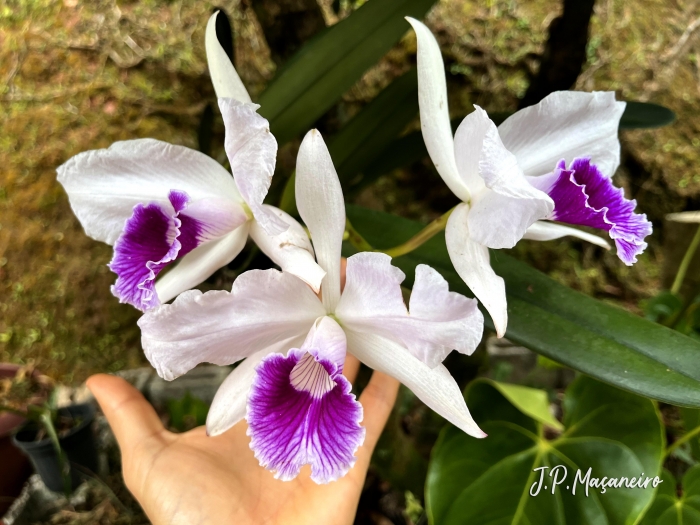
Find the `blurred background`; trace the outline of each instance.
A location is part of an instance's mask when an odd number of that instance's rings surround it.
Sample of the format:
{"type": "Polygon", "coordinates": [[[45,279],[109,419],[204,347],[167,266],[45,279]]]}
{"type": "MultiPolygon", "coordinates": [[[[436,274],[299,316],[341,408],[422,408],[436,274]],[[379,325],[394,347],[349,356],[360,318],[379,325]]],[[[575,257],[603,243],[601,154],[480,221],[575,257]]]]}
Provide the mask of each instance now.
{"type": "MultiPolygon", "coordinates": [[[[223,162],[223,128],[205,63],[204,30],[212,10],[223,7],[232,24],[234,64],[254,101],[301,46],[366,3],[361,0],[239,0],[218,2],[161,0],[5,0],[0,9],[0,362],[30,364],[64,385],[77,385],[94,372],[117,372],[146,366],[136,322],[141,312],[120,303],[109,291],[115,277],[107,268],[112,248],[87,237],[71,211],[65,192],[56,181],[56,167],[78,152],[105,147],[118,140],[150,137],[203,150],[223,162]]],[[[700,118],[700,0],[439,0],[424,19],[440,42],[446,64],[452,117],[464,116],[476,103],[494,115],[530,105],[555,89],[614,90],[619,99],[658,103],[672,110],[678,119],[667,127],[621,131],[622,164],[614,178],[655,224],[649,247],[632,268],[622,265],[614,253],[577,241],[521,242],[511,253],[568,286],[643,315],[645,302],[669,287],[696,227],[663,221],[667,213],[700,208],[700,118]]],[[[426,222],[438,217],[457,202],[425,158],[361,179],[345,197],[356,204],[426,222]]],[[[372,67],[314,124],[329,139],[390,84],[415,66],[416,41],[406,22],[404,37],[372,67]]],[[[390,498],[387,508],[372,503],[367,511],[375,523],[386,523],[376,509],[422,507],[402,491],[392,493],[385,475],[370,485],[370,499],[390,498]]],[[[250,250],[202,285],[201,289],[228,288],[242,269],[270,264],[250,250]]],[[[293,171],[299,137],[281,144],[272,195],[279,198],[293,171]]],[[[684,284],[686,298],[696,296],[700,282],[700,254],[696,254],[684,284]]],[[[521,380],[517,362],[494,363],[490,371],[495,378],[521,380]]],[[[430,424],[427,439],[413,431],[420,457],[427,457],[440,425],[430,424]]],[[[426,460],[416,459],[418,474],[403,486],[420,493],[426,460]]],[[[394,422],[397,429],[411,427],[408,408],[416,400],[406,397],[403,419],[394,422]]],[[[565,386],[565,371],[558,370],[547,386],[565,386]]],[[[419,129],[417,114],[400,132],[403,136],[419,129]]],[[[481,357],[468,365],[452,363],[477,369],[485,363],[481,357]]],[[[494,346],[488,355],[506,355],[494,346]]]]}

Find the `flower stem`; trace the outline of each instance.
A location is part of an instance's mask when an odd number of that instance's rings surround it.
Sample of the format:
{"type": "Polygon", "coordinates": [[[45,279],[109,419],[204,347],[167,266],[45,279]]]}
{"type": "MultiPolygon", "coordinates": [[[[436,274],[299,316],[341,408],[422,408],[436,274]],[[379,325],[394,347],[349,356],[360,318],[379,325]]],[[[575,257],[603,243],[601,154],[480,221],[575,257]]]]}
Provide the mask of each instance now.
{"type": "Polygon", "coordinates": [[[688,269],[700,242],[700,224],[682,260],[670,291],[675,294],[679,293],[681,287],[688,269]]]}
{"type": "Polygon", "coordinates": [[[665,450],[665,457],[667,457],[675,450],[685,443],[689,441],[693,438],[700,434],[700,426],[698,426],[677,440],[665,450]]]}
{"type": "Polygon", "coordinates": [[[393,258],[408,254],[419,247],[434,236],[445,229],[448,220],[455,208],[452,208],[440,217],[433,221],[409,240],[402,244],[392,248],[384,250],[376,250],[391,256],[393,258]]]}
{"type": "Polygon", "coordinates": [[[360,251],[375,251],[373,247],[364,239],[360,233],[356,231],[347,217],[346,218],[346,222],[344,240],[348,240],[352,245],[360,251]]]}

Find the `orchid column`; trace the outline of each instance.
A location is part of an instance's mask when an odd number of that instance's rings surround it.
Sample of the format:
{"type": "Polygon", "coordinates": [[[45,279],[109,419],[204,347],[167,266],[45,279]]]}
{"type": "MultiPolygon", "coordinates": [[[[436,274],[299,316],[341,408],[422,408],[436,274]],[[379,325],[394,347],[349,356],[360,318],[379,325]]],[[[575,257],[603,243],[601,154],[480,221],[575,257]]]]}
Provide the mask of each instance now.
{"type": "Polygon", "coordinates": [[[208,60],[226,130],[225,145],[233,176],[214,160],[198,151],[152,139],[142,139],[117,142],[107,149],[84,152],[70,159],[58,169],[58,179],[66,190],[73,210],[89,236],[114,246],[114,256],[109,268],[118,275],[112,291],[120,300],[144,311],[152,308],[199,284],[220,268],[230,263],[242,250],[249,235],[268,256],[285,270],[296,275],[318,291],[324,272],[314,261],[313,250],[304,230],[293,218],[281,210],[263,203],[270,185],[276,162],[277,144],[269,129],[268,121],[257,114],[258,105],[252,103],[232,64],[216,39],[214,14],[208,23],[206,37],[208,60]],[[168,265],[178,259],[179,264],[156,282],[156,277],[168,265]]]}
{"type": "Polygon", "coordinates": [[[483,319],[475,301],[448,290],[447,282],[432,268],[419,264],[408,310],[404,304],[400,284],[405,276],[385,254],[363,252],[348,258],[345,289],[340,288],[341,248],[345,222],[343,194],[327,148],[319,132],[312,129],[301,144],[297,164],[296,192],[298,209],[311,234],[318,263],[326,273],[321,286],[321,299],[298,277],[275,270],[250,270],[237,278],[230,293],[223,291],[201,292],[194,290],[181,294],[171,305],[163,305],[145,314],[139,321],[145,354],[163,379],[174,379],[203,361],[227,366],[243,359],[217,392],[206,423],[210,435],[221,434],[246,416],[253,450],[260,463],[281,479],[293,479],[303,464],[311,464],[312,479],[322,484],[344,475],[354,462],[354,454],[364,437],[361,409],[341,371],[348,351],[370,367],[395,377],[413,391],[422,401],[460,429],[476,437],[485,436],[472,419],[457,384],[441,363],[452,349],[470,355],[482,339],[483,319]]]}

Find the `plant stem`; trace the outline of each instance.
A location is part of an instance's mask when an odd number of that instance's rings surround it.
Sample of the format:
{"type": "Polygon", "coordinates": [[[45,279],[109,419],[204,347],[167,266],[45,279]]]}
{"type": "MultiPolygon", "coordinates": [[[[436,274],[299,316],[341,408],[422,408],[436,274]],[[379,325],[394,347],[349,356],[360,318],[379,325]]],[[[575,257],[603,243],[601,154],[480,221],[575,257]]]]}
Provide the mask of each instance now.
{"type": "Polygon", "coordinates": [[[55,416],[52,410],[45,408],[41,415],[41,421],[56,451],[58,461],[64,488],[64,494],[67,500],[70,498],[71,490],[71,482],[70,467],[67,456],[61,447],[59,439],[54,423],[55,416]]]}
{"type": "Polygon", "coordinates": [[[454,207],[437,219],[433,221],[409,240],[402,244],[392,248],[384,250],[375,250],[389,255],[393,258],[408,254],[419,247],[434,236],[445,229],[448,219],[455,208],[454,207]]]}
{"type": "Polygon", "coordinates": [[[356,248],[360,251],[375,251],[373,247],[364,239],[360,233],[356,231],[347,217],[346,218],[346,224],[345,228],[347,236],[347,240],[356,248]]]}
{"type": "Polygon", "coordinates": [[[698,426],[677,440],[665,450],[665,457],[667,457],[675,450],[679,447],[693,438],[700,434],[700,426],[698,426]]]}
{"type": "Polygon", "coordinates": [[[700,242],[700,224],[682,260],[670,291],[675,294],[679,293],[681,287],[688,269],[700,242]]]}

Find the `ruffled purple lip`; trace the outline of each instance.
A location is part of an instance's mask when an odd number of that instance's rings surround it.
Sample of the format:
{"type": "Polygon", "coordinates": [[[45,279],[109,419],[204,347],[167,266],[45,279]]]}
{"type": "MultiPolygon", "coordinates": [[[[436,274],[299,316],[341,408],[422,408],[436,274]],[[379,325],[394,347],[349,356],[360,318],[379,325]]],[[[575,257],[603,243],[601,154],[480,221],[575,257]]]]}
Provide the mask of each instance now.
{"type": "Polygon", "coordinates": [[[644,214],[635,213],[636,201],[625,199],[623,189],[614,186],[611,179],[602,174],[599,169],[586,158],[576,158],[567,169],[565,160],[560,161],[552,174],[528,179],[538,189],[547,192],[556,204],[550,219],[574,225],[589,226],[607,231],[616,244],[618,257],[628,266],[638,261],[636,256],[643,252],[648,245],[644,240],[652,231],[652,226],[644,214]]]}
{"type": "Polygon", "coordinates": [[[124,230],[114,246],[114,256],[108,267],[118,276],[111,292],[124,303],[128,303],[144,311],[159,305],[160,302],[155,291],[155,278],[167,264],[185,255],[201,244],[200,238],[201,226],[198,221],[181,213],[187,206],[189,199],[186,193],[171,189],[168,197],[175,213],[170,213],[157,204],[153,203],[147,205],[139,204],[135,206],[132,216],[126,221],[124,230]]]}
{"type": "Polygon", "coordinates": [[[362,407],[351,392],[351,385],[334,362],[320,357],[317,350],[291,349],[286,357],[280,354],[271,354],[258,365],[257,374],[249,394],[247,410],[248,434],[251,438],[251,448],[262,466],[275,472],[275,477],[286,481],[295,478],[304,464],[311,465],[311,479],[318,483],[327,483],[345,475],[355,462],[355,453],[364,440],[365,429],[359,425],[362,418],[362,407]]]}

